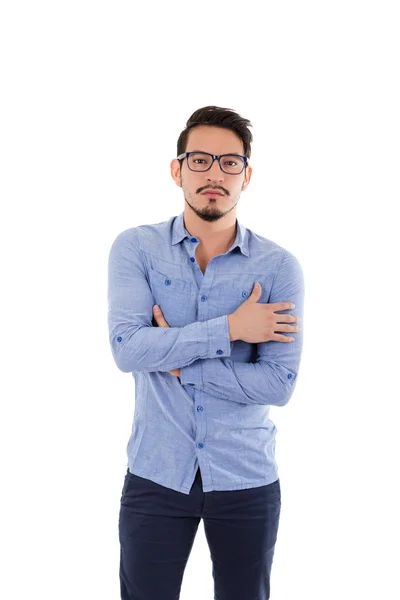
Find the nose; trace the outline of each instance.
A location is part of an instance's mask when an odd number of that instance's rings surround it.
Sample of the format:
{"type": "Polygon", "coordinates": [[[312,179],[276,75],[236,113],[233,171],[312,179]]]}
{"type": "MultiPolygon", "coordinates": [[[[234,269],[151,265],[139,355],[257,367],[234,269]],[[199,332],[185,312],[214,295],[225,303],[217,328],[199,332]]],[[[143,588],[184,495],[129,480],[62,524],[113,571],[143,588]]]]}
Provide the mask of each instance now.
{"type": "Polygon", "coordinates": [[[214,179],[223,180],[225,175],[220,167],[218,160],[214,160],[212,167],[206,172],[206,174],[208,179],[214,179]]]}

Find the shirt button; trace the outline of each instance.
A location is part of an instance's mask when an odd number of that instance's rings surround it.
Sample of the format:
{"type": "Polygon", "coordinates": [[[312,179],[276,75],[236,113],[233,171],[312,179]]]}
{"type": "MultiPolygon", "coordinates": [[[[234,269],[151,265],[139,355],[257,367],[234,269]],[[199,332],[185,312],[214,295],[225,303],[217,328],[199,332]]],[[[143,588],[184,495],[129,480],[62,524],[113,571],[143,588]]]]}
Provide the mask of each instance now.
{"type": "Polygon", "coordinates": [[[203,443],[199,443],[198,446],[198,448],[203,448],[204,446],[204,444],[203,443]]]}
{"type": "Polygon", "coordinates": [[[191,237],[191,242],[195,243],[196,241],[197,243],[197,240],[194,236],[192,239],[191,237]]]}
{"type": "Polygon", "coordinates": [[[121,342],[122,341],[122,337],[120,336],[118,336],[117,339],[118,342],[121,342]]]}
{"type": "Polygon", "coordinates": [[[201,301],[203,302],[207,300],[207,296],[206,295],[202,295],[204,296],[201,296],[201,301]]]}
{"type": "Polygon", "coordinates": [[[199,412],[203,411],[203,407],[202,406],[198,406],[197,409],[198,413],[199,412]]]}
{"type": "Polygon", "coordinates": [[[287,376],[288,379],[291,379],[293,376],[290,372],[287,376]]]}
{"type": "Polygon", "coordinates": [[[171,280],[167,279],[165,281],[165,285],[170,285],[171,284],[171,280]]]}
{"type": "Polygon", "coordinates": [[[242,297],[246,297],[247,296],[247,292],[245,291],[242,292],[242,297]]]}
{"type": "Polygon", "coordinates": [[[190,260],[192,263],[195,262],[195,258],[191,257],[190,260]]]}
{"type": "Polygon", "coordinates": [[[218,351],[217,349],[217,354],[221,355],[222,353],[223,355],[223,352],[220,348],[218,351]]]}

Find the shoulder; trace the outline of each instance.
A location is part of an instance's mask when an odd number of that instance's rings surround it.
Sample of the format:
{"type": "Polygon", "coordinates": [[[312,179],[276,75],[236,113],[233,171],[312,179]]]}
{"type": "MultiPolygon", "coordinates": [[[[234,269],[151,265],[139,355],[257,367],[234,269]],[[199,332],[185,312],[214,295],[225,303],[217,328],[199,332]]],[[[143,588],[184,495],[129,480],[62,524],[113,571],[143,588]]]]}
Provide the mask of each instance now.
{"type": "Polygon", "coordinates": [[[279,244],[273,240],[254,232],[250,229],[246,227],[250,251],[253,255],[258,256],[265,257],[269,264],[274,264],[276,273],[282,270],[292,269],[302,271],[301,263],[297,255],[291,250],[279,244]]]}

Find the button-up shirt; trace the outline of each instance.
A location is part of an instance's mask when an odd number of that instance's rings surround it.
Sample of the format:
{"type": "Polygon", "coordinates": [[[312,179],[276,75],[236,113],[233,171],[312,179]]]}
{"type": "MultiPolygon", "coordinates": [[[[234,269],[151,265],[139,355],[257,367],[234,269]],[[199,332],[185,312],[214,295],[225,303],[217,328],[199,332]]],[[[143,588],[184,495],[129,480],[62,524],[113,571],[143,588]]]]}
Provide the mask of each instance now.
{"type": "Polygon", "coordinates": [[[114,361],[122,372],[132,374],[135,384],[135,405],[132,429],[126,449],[129,472],[185,494],[189,494],[199,466],[204,491],[238,490],[267,485],[279,479],[275,457],[275,438],[277,430],[269,416],[270,406],[286,406],[296,386],[302,348],[304,285],[302,268],[294,255],[276,243],[251,231],[236,220],[236,239],[228,251],[212,258],[203,273],[196,260],[196,249],[201,241],[187,232],[182,214],[160,223],[131,227],[118,234],[111,245],[108,264],[108,318],[109,340],[114,361]],[[263,286],[258,303],[290,302],[296,307],[274,312],[301,316],[302,330],[294,332],[276,332],[294,337],[296,341],[284,342],[273,340],[253,344],[240,340],[230,341],[228,318],[251,294],[256,280],[263,286]],[[169,327],[159,327],[153,317],[152,306],[159,304],[169,327]],[[168,372],[180,367],[180,378],[168,372]]]}

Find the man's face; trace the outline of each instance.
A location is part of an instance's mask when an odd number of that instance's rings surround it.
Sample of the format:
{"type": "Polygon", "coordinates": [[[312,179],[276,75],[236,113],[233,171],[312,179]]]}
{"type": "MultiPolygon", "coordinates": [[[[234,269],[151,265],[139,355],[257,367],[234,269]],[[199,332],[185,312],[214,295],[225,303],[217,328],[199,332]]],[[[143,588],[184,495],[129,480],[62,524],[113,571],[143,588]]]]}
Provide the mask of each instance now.
{"type": "MultiPolygon", "coordinates": [[[[185,200],[198,216],[206,221],[215,221],[221,218],[235,207],[240,197],[241,191],[245,189],[250,181],[252,168],[248,166],[241,174],[227,174],[221,170],[216,159],[209,171],[197,172],[190,170],[185,159],[182,164],[182,168],[180,172],[178,159],[174,159],[171,163],[171,173],[177,185],[182,187],[185,200]],[[222,196],[211,197],[204,194],[206,190],[213,190],[221,192],[222,196]]],[[[186,152],[197,151],[207,152],[214,155],[229,154],[233,153],[243,155],[243,144],[239,137],[232,131],[212,126],[197,126],[189,132],[186,152]]]]}

